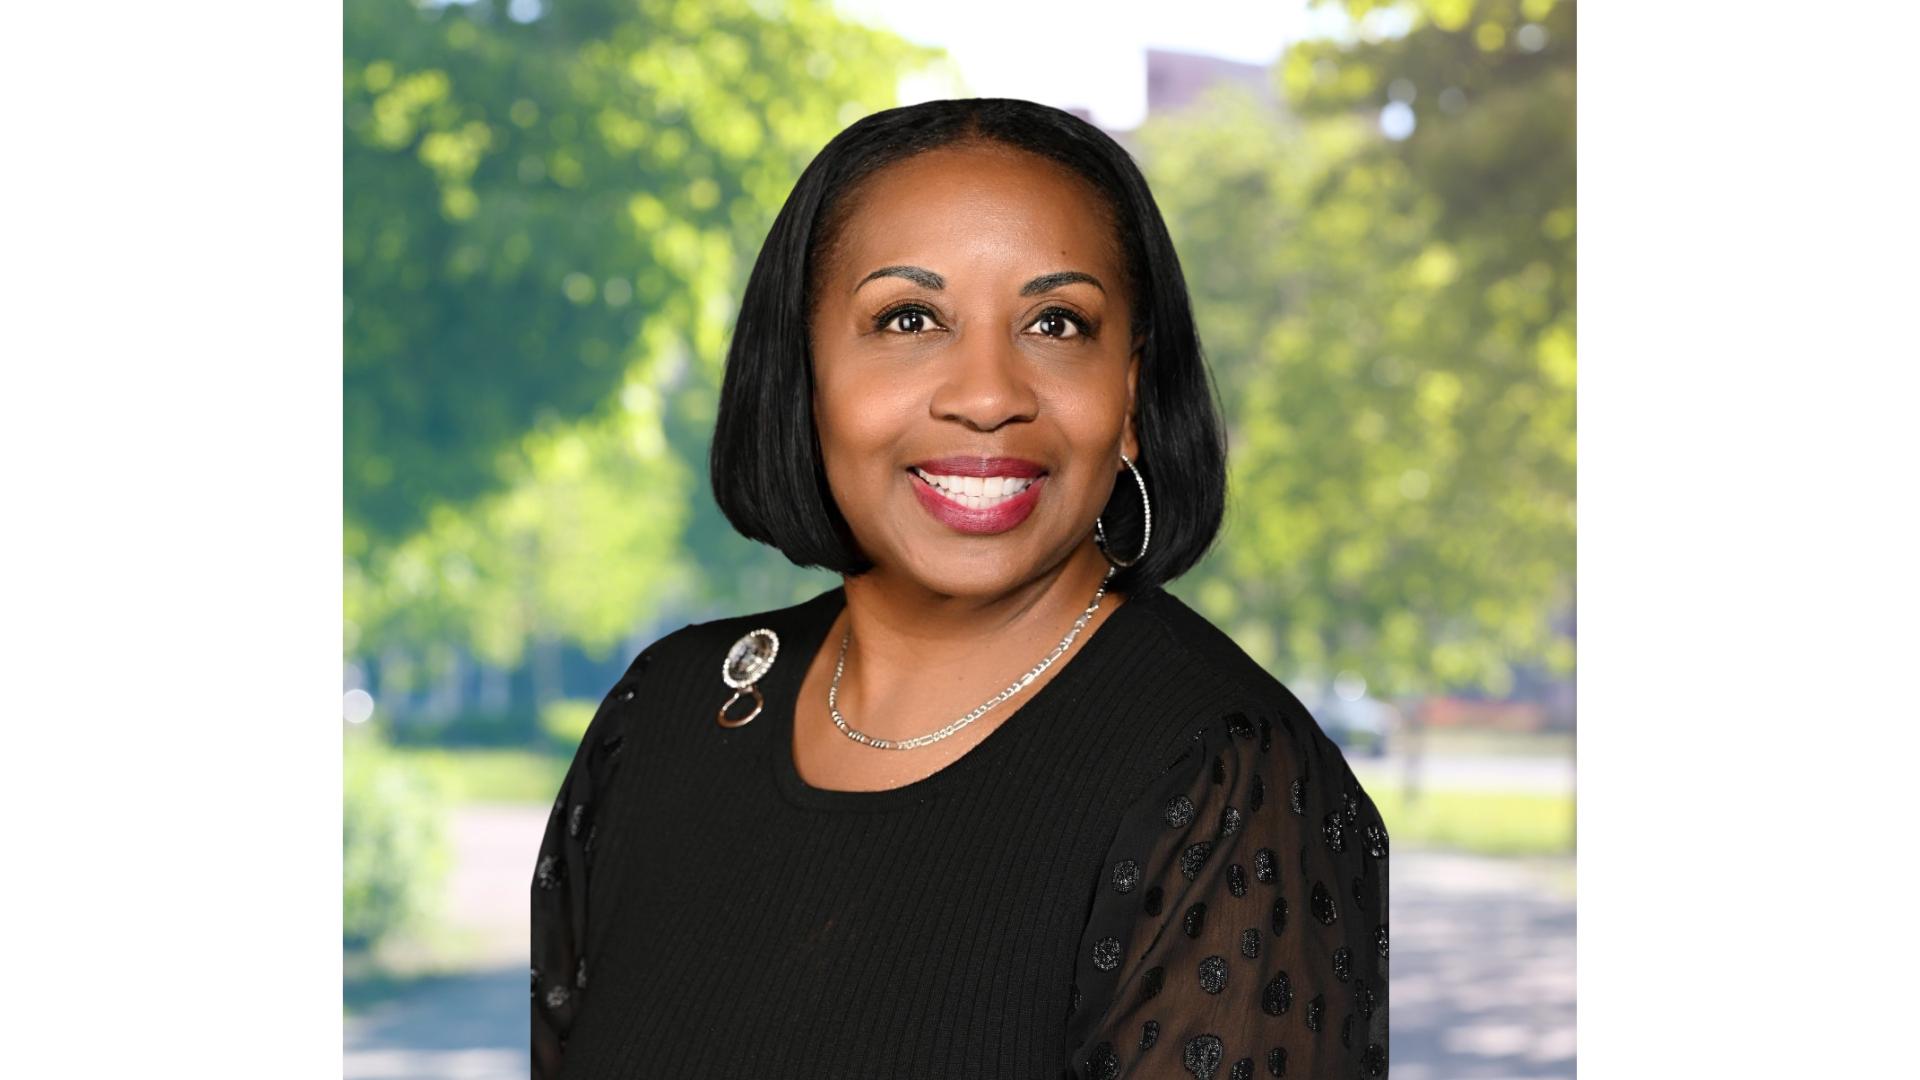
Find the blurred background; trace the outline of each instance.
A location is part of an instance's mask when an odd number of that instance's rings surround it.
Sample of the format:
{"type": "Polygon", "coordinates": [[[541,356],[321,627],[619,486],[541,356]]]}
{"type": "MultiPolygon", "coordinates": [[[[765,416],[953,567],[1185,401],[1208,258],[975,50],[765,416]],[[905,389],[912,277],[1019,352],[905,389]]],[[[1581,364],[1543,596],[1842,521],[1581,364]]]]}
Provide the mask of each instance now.
{"type": "Polygon", "coordinates": [[[1140,161],[1178,245],[1229,425],[1232,502],[1219,546],[1173,588],[1296,692],[1344,748],[1395,839],[1392,1075],[1402,1079],[1574,1077],[1575,8],[1554,0],[1038,5],[982,0],[960,21],[947,7],[892,0],[346,0],[344,32],[344,967],[345,1075],[365,1078],[526,1076],[527,895],[544,815],[597,701],[645,645],[690,621],[788,605],[839,583],[734,535],[706,490],[704,465],[734,306],[760,242],[799,171],[831,136],[858,116],[905,102],[973,94],[1027,97],[1073,110],[1109,131],[1140,161]]]}

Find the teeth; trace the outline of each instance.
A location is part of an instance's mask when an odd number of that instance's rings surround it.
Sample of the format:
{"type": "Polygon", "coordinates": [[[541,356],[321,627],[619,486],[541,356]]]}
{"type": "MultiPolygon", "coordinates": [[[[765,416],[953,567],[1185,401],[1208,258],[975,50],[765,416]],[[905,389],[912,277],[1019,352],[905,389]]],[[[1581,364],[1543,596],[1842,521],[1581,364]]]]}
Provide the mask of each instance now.
{"type": "Polygon", "coordinates": [[[990,507],[1020,494],[1032,485],[1034,477],[970,477],[931,475],[915,467],[914,472],[948,499],[967,507],[977,509],[990,507]]]}

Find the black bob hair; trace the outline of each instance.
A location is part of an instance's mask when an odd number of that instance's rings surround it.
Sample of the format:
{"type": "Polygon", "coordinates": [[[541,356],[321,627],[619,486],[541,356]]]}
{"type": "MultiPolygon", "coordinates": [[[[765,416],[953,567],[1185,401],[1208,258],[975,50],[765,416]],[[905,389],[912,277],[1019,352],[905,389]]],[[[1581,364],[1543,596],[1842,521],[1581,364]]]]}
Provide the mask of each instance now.
{"type": "MultiPolygon", "coordinates": [[[[1151,544],[1140,562],[1116,573],[1110,587],[1120,592],[1142,592],[1185,573],[1206,553],[1220,529],[1226,496],[1225,439],[1175,248],[1144,179],[1126,151],[1096,127],[1064,111],[1021,100],[957,98],[880,111],[857,121],[832,139],[805,169],[770,230],[748,280],[727,358],[710,458],[712,490],[720,510],[742,535],[780,549],[792,562],[852,576],[869,569],[830,493],[812,413],[813,375],[809,328],[813,272],[846,209],[841,200],[881,168],[932,149],[981,141],[1024,150],[1065,166],[1091,184],[1104,198],[1118,235],[1133,303],[1132,330],[1144,343],[1136,395],[1139,468],[1153,503],[1151,544]]],[[[1121,559],[1137,553],[1144,525],[1139,490],[1118,460],[1115,489],[1101,517],[1110,548],[1121,559]]]]}

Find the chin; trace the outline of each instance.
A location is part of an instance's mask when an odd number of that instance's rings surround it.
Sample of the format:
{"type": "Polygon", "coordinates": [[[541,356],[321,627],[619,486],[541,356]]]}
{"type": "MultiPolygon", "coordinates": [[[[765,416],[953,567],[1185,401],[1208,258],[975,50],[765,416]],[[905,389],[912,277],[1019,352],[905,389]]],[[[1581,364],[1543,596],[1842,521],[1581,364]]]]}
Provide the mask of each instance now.
{"type": "Polygon", "coordinates": [[[935,558],[924,555],[908,560],[902,567],[903,573],[930,591],[940,595],[984,599],[1000,596],[1014,590],[1037,575],[1039,570],[1037,563],[1025,558],[1007,558],[991,551],[975,557],[956,560],[935,558]]]}

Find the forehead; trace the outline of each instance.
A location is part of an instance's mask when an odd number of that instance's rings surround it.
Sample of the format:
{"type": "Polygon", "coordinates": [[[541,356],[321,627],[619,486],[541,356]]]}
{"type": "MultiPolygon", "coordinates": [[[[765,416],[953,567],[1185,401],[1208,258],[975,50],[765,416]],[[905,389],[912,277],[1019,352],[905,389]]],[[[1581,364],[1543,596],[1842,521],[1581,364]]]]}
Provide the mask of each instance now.
{"type": "Polygon", "coordinates": [[[1103,278],[1116,278],[1120,246],[1106,200],[1092,184],[1067,167],[1034,153],[991,143],[971,143],[928,151],[881,169],[852,192],[834,244],[832,274],[865,273],[864,266],[909,263],[939,270],[932,262],[971,262],[986,258],[1008,263],[1068,260],[1083,269],[1106,268],[1103,278]]]}

